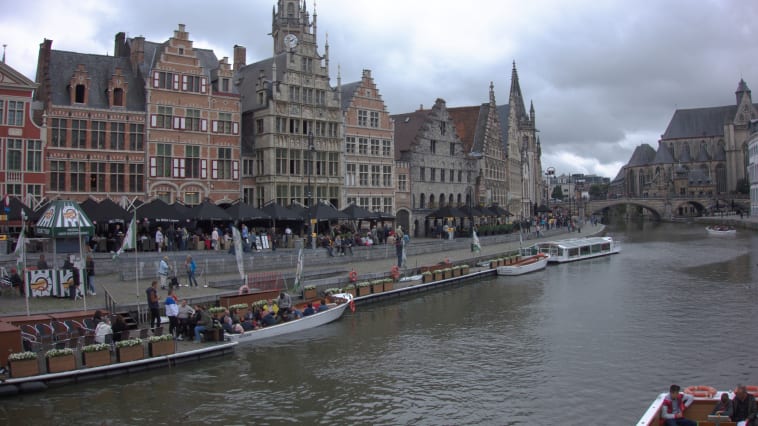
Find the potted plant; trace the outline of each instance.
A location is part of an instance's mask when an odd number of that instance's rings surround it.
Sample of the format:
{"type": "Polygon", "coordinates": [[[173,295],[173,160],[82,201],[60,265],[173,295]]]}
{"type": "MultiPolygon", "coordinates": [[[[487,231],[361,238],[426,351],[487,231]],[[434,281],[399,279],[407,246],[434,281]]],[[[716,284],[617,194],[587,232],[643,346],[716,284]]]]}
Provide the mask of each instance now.
{"type": "Polygon", "coordinates": [[[359,297],[364,296],[370,294],[371,290],[369,286],[371,284],[367,281],[363,281],[363,282],[358,283],[356,287],[357,291],[359,297]]]}
{"type": "Polygon", "coordinates": [[[386,291],[384,292],[393,290],[394,286],[394,280],[391,278],[385,278],[383,281],[383,290],[386,291]]]}
{"type": "Polygon", "coordinates": [[[343,292],[351,294],[352,296],[356,296],[356,285],[351,283],[349,284],[343,288],[343,292]]]}
{"type": "Polygon", "coordinates": [[[444,275],[442,269],[437,269],[433,271],[434,281],[438,281],[443,279],[444,275]]]}
{"type": "Polygon", "coordinates": [[[317,296],[316,286],[314,285],[307,285],[303,287],[303,299],[308,300],[316,298],[317,296]]]}
{"type": "Polygon", "coordinates": [[[496,269],[498,266],[498,259],[496,258],[489,260],[489,265],[490,269],[496,269]]]}
{"type": "Polygon", "coordinates": [[[125,362],[139,360],[144,358],[144,350],[141,339],[136,338],[134,339],[129,339],[116,342],[117,358],[118,362],[125,362]]]}
{"type": "Polygon", "coordinates": [[[433,280],[433,276],[431,271],[424,271],[422,274],[422,282],[425,283],[431,282],[433,280]]]}
{"type": "Polygon", "coordinates": [[[82,352],[82,364],[88,367],[94,367],[108,365],[111,363],[110,345],[102,343],[94,344],[83,346],[81,350],[82,352]]]}
{"type": "Polygon", "coordinates": [[[175,343],[174,338],[171,334],[163,334],[165,335],[154,336],[150,336],[148,340],[149,356],[152,357],[167,355],[172,354],[176,352],[176,347],[175,343]]]}
{"type": "Polygon", "coordinates": [[[55,373],[72,370],[76,369],[76,362],[73,349],[69,348],[65,348],[61,349],[52,349],[47,351],[45,355],[47,370],[48,373],[55,373]]]}
{"type": "Polygon", "coordinates": [[[460,266],[456,265],[457,266],[452,267],[452,276],[455,277],[459,277],[461,274],[460,266]]]}
{"type": "Polygon", "coordinates": [[[249,308],[247,303],[242,303],[240,304],[235,304],[230,306],[229,309],[230,311],[235,313],[235,315],[239,318],[244,318],[247,313],[249,308]]]}
{"type": "Polygon", "coordinates": [[[461,271],[461,275],[465,275],[469,274],[469,270],[470,268],[468,264],[462,264],[461,266],[460,264],[461,271]]]}
{"type": "Polygon", "coordinates": [[[226,308],[218,306],[219,307],[212,307],[207,310],[210,315],[218,319],[222,319],[224,314],[226,310],[226,308]]]}
{"type": "Polygon", "coordinates": [[[380,293],[384,291],[384,283],[383,279],[379,279],[371,281],[371,293],[373,294],[380,293]]]}
{"type": "Polygon", "coordinates": [[[444,267],[443,272],[444,279],[447,279],[452,278],[452,269],[450,268],[445,268],[444,267]]]}
{"type": "Polygon", "coordinates": [[[36,352],[25,351],[27,352],[21,352],[11,353],[8,358],[11,377],[26,377],[39,374],[39,365],[36,352]]]}

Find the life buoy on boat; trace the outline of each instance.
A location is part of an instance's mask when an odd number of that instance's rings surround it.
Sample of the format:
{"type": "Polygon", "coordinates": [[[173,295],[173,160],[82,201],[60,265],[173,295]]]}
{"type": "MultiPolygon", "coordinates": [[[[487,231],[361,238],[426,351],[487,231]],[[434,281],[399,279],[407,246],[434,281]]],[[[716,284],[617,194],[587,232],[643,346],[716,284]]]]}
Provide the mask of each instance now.
{"type": "Polygon", "coordinates": [[[399,278],[400,274],[398,266],[397,267],[396,265],[391,268],[390,275],[395,281],[399,278]]]}
{"type": "Polygon", "coordinates": [[[746,391],[751,394],[755,396],[756,395],[758,395],[758,386],[756,386],[746,385],[746,391]]]}
{"type": "Polygon", "coordinates": [[[691,395],[695,397],[710,398],[714,397],[717,391],[714,387],[708,386],[689,386],[683,390],[683,393],[691,395]]]}
{"type": "Polygon", "coordinates": [[[357,272],[354,270],[352,270],[349,274],[349,278],[352,283],[353,281],[353,283],[357,281],[357,272]]]}

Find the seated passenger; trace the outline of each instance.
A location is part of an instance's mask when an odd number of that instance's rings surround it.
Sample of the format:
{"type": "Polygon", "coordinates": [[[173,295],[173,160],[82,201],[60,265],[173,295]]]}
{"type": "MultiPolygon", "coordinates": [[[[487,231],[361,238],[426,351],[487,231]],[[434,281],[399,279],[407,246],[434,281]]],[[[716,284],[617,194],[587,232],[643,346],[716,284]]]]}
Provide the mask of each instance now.
{"type": "Polygon", "coordinates": [[[670,385],[670,391],[664,398],[661,410],[661,418],[665,426],[696,426],[697,423],[684,417],[684,411],[693,403],[694,399],[691,395],[680,393],[680,388],[677,384],[670,385]]]}
{"type": "Polygon", "coordinates": [[[722,393],[720,402],[718,402],[712,411],[710,415],[716,415],[732,417],[733,413],[733,405],[727,393],[722,393]]]}
{"type": "Polygon", "coordinates": [[[227,333],[232,334],[234,333],[233,321],[231,317],[231,316],[226,315],[228,316],[224,316],[222,322],[222,326],[223,330],[227,333]]]}
{"type": "Polygon", "coordinates": [[[275,315],[272,311],[268,311],[262,318],[262,322],[264,326],[269,326],[277,324],[277,319],[275,315]]]}
{"type": "Polygon", "coordinates": [[[736,387],[733,403],[733,412],[732,421],[737,422],[738,426],[750,425],[754,425],[758,412],[758,408],[756,405],[756,401],[754,396],[747,392],[747,387],[741,384],[736,387]]]}
{"type": "Polygon", "coordinates": [[[241,323],[241,325],[244,331],[250,331],[254,330],[258,328],[255,323],[251,320],[246,320],[241,323]]]}
{"type": "Polygon", "coordinates": [[[107,335],[112,335],[113,333],[110,323],[110,320],[106,315],[97,325],[95,332],[95,341],[98,343],[105,343],[105,339],[107,335]]]}
{"type": "Polygon", "coordinates": [[[312,315],[316,313],[315,308],[314,310],[313,305],[310,301],[307,306],[304,310],[303,312],[303,316],[308,316],[312,315]]]}
{"type": "Polygon", "coordinates": [[[321,312],[329,309],[328,305],[327,304],[326,299],[321,299],[320,304],[318,308],[318,312],[321,312]]]}

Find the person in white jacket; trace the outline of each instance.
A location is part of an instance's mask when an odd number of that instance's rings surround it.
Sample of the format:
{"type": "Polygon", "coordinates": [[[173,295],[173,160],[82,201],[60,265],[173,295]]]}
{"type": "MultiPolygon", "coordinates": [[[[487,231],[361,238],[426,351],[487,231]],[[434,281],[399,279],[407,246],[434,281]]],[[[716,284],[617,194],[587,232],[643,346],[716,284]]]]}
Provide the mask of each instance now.
{"type": "Polygon", "coordinates": [[[113,333],[111,326],[110,318],[106,315],[97,325],[95,331],[95,341],[98,343],[105,343],[106,335],[112,335],[113,333]]]}

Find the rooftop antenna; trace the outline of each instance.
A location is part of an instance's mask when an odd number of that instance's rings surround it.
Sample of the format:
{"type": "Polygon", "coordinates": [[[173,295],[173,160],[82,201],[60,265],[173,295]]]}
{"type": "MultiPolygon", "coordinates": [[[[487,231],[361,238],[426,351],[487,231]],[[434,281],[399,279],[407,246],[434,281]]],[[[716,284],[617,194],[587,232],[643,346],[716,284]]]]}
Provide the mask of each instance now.
{"type": "Polygon", "coordinates": [[[3,44],[3,48],[2,63],[5,63],[6,61],[6,50],[7,44],[3,44]]]}

